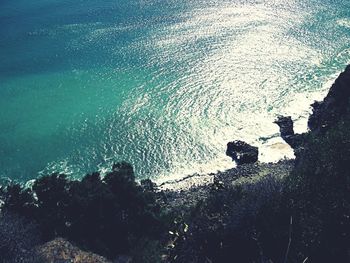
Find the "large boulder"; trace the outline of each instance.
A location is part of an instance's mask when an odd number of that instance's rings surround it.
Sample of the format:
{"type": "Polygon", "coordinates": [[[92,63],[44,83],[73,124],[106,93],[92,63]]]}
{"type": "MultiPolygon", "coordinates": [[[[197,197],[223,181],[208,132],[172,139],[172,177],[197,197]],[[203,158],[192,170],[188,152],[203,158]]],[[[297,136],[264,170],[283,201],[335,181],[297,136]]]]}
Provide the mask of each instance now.
{"type": "Polygon", "coordinates": [[[231,157],[233,161],[234,161],[239,165],[245,164],[248,163],[254,163],[258,161],[258,147],[252,146],[247,143],[242,141],[236,140],[237,141],[229,142],[227,145],[226,155],[231,157]]]}

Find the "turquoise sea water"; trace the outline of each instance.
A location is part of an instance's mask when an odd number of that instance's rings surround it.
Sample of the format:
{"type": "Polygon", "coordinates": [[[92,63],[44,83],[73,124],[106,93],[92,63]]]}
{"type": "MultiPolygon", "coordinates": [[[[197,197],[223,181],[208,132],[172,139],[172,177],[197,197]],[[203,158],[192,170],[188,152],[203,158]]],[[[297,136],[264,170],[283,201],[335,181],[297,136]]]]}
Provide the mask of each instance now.
{"type": "Polygon", "coordinates": [[[35,1],[1,0],[0,8],[0,175],[21,180],[26,180],[55,171],[78,175],[97,170],[104,171],[114,162],[124,160],[133,164],[138,178],[166,179],[197,172],[204,173],[232,167],[232,162],[225,155],[226,142],[235,139],[242,139],[261,147],[261,161],[271,161],[290,154],[276,137],[277,128],[272,122],[277,114],[290,114],[297,122],[299,131],[304,129],[310,103],[324,95],[337,75],[350,61],[350,0],[278,0],[272,1],[214,0],[104,0],[39,0],[35,1]],[[260,137],[273,137],[267,141],[260,137]]]}

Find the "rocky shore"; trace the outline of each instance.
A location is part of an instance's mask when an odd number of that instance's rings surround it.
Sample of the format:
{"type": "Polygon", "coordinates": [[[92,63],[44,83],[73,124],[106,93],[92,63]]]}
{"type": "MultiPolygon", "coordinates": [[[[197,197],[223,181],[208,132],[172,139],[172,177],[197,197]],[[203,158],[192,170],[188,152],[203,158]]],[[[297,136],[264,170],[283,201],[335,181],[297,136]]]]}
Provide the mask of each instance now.
{"type": "Polygon", "coordinates": [[[272,178],[281,179],[288,175],[292,170],[294,166],[294,160],[282,160],[276,163],[257,163],[241,165],[226,171],[205,175],[194,175],[195,178],[193,182],[193,177],[187,177],[178,181],[167,182],[160,187],[162,193],[166,196],[167,202],[166,204],[172,209],[176,208],[183,209],[186,207],[192,207],[202,200],[203,200],[213,191],[217,189],[226,189],[240,184],[249,182],[253,183],[262,180],[267,176],[272,178]],[[172,185],[176,183],[176,187],[172,185]]]}
{"type": "Polygon", "coordinates": [[[237,163],[237,167],[226,171],[207,175],[192,175],[176,181],[171,181],[158,185],[149,180],[136,183],[132,167],[126,163],[119,163],[103,178],[97,173],[86,175],[81,181],[73,181],[64,175],[55,174],[37,179],[30,189],[17,184],[4,185],[0,189],[1,208],[0,219],[0,262],[185,262],[350,262],[350,65],[335,82],[324,100],[313,104],[313,112],[309,119],[309,131],[304,134],[295,134],[290,116],[281,116],[275,121],[280,128],[281,137],[294,149],[296,160],[282,160],[277,163],[258,163],[258,149],[241,141],[233,141],[228,144],[227,153],[237,163]]]}

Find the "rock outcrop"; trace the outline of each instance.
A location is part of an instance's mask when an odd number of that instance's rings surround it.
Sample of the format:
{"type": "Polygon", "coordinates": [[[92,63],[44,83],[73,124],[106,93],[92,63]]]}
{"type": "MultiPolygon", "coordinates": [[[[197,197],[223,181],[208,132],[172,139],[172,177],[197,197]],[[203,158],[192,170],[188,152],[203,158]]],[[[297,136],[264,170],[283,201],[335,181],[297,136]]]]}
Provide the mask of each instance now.
{"type": "Polygon", "coordinates": [[[234,161],[239,165],[250,163],[254,163],[258,161],[258,147],[252,146],[242,141],[236,140],[237,141],[229,142],[227,145],[226,155],[231,157],[233,161],[234,161]]]}
{"type": "Polygon", "coordinates": [[[112,263],[101,256],[88,252],[83,251],[78,248],[74,246],[69,242],[62,238],[58,238],[44,244],[37,249],[37,254],[42,258],[44,262],[51,263],[60,263],[64,262],[75,263],[112,263]]]}
{"type": "Polygon", "coordinates": [[[273,123],[275,123],[279,126],[282,139],[292,147],[294,151],[295,151],[302,146],[303,142],[303,134],[295,134],[294,131],[293,122],[290,116],[278,116],[277,120],[273,123]]]}

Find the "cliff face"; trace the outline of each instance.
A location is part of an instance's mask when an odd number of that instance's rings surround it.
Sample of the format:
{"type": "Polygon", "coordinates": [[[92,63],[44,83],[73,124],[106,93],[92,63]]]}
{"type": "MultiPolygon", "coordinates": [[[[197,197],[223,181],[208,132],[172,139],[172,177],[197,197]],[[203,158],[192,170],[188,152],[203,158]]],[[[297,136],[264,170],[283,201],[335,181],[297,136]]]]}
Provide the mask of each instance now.
{"type": "Polygon", "coordinates": [[[320,102],[316,102],[311,105],[313,107],[313,111],[308,120],[309,131],[307,133],[299,134],[295,134],[293,128],[293,122],[290,116],[279,116],[275,122],[280,127],[280,134],[283,139],[287,143],[293,148],[296,158],[296,163],[303,160],[303,152],[308,146],[307,136],[321,136],[330,129],[336,126],[340,123],[343,123],[347,116],[349,116],[350,110],[350,64],[339,76],[333,84],[324,100],[320,102]]]}
{"type": "Polygon", "coordinates": [[[322,102],[316,102],[312,105],[313,107],[313,112],[309,118],[308,125],[311,132],[323,132],[333,126],[338,122],[345,116],[349,116],[350,102],[350,65],[346,67],[345,71],[341,73],[334,83],[330,89],[328,94],[322,102]]]}

